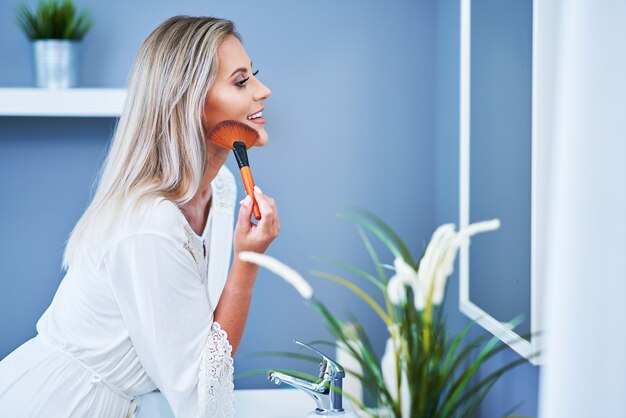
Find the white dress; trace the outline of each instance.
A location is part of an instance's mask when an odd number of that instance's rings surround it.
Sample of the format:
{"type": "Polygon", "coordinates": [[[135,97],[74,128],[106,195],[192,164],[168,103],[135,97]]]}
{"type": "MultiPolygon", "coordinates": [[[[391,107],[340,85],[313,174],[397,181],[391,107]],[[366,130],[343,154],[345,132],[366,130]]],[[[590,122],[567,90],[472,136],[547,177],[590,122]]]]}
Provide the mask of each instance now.
{"type": "Polygon", "coordinates": [[[233,417],[233,361],[226,333],[212,317],[226,280],[230,262],[236,190],[233,174],[223,167],[212,183],[213,197],[205,231],[199,237],[192,229],[175,203],[164,199],[154,200],[142,216],[127,217],[109,240],[93,246],[75,260],[62,281],[51,304],[36,324],[38,335],[19,347],[0,362],[0,418],[51,417],[134,417],[139,406],[138,396],[159,388],[176,417],[233,417]]]}

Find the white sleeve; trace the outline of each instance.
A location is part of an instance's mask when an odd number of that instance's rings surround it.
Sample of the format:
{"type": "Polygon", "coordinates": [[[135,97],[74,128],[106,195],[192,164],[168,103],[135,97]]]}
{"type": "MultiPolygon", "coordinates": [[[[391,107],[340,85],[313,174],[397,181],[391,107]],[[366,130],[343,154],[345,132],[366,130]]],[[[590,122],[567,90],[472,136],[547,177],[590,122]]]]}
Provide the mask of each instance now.
{"type": "Polygon", "coordinates": [[[141,233],[125,238],[106,254],[103,260],[117,302],[137,355],[146,372],[165,397],[176,418],[199,417],[234,417],[233,398],[233,361],[231,355],[232,350],[225,331],[214,320],[206,288],[191,254],[172,238],[154,233],[141,233]]]}

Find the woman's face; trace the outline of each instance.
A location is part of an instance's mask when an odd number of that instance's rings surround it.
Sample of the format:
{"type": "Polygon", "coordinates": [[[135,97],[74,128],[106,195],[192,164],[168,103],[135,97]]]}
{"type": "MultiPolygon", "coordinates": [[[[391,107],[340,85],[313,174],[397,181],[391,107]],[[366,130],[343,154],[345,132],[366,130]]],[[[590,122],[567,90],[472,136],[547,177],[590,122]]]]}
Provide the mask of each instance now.
{"type": "Polygon", "coordinates": [[[266,145],[269,136],[265,130],[265,121],[261,113],[264,108],[263,101],[270,96],[271,92],[252,72],[252,63],[240,41],[235,36],[229,35],[222,42],[218,50],[218,69],[215,81],[208,93],[203,114],[203,124],[207,131],[216,124],[224,120],[233,120],[242,122],[256,130],[260,135],[255,145],[259,146],[266,145]]]}

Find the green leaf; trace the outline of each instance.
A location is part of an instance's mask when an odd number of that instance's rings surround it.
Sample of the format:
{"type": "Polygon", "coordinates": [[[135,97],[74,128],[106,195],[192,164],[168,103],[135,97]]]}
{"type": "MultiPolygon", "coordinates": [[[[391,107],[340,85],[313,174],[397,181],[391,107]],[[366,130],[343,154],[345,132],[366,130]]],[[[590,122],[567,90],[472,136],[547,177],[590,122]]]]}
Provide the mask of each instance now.
{"type": "Polygon", "coordinates": [[[362,227],[357,226],[357,230],[361,239],[365,246],[377,270],[377,272],[380,278],[381,283],[386,284],[388,280],[386,275],[379,260],[378,256],[370,241],[364,231],[362,227]]]}
{"type": "Polygon", "coordinates": [[[455,379],[456,370],[461,364],[464,359],[473,351],[483,344],[486,340],[490,338],[490,334],[483,334],[483,335],[475,339],[465,346],[461,352],[457,355],[452,364],[445,374],[442,374],[441,390],[448,388],[443,398],[441,406],[441,410],[450,409],[456,400],[452,395],[454,394],[457,387],[462,384],[461,378],[455,379]]]}
{"type": "Polygon", "coordinates": [[[386,292],[386,286],[379,280],[370,274],[346,263],[341,262],[329,259],[325,259],[317,257],[314,257],[316,260],[343,268],[356,274],[359,276],[364,278],[379,288],[382,292],[386,292]]]}
{"type": "Polygon", "coordinates": [[[509,370],[527,362],[527,358],[521,358],[506,364],[490,374],[473,387],[465,394],[459,399],[457,405],[452,408],[451,413],[453,413],[457,408],[470,400],[475,396],[481,392],[484,388],[487,388],[487,391],[492,387],[503,374],[509,370]]]}
{"type": "Polygon", "coordinates": [[[355,340],[360,342],[363,346],[360,350],[364,350],[368,353],[368,357],[375,359],[377,357],[375,353],[376,353],[370,340],[366,333],[364,328],[358,320],[353,314],[350,318],[350,322],[356,330],[355,340]]]}
{"type": "Polygon", "coordinates": [[[499,342],[499,340],[496,336],[492,337],[481,351],[478,356],[466,371],[463,373],[455,386],[452,390],[452,399],[455,400],[458,398],[465,387],[477,371],[480,365],[484,362],[485,358],[499,342]]]}
{"type": "Polygon", "coordinates": [[[403,259],[408,263],[412,265],[416,265],[409,250],[404,242],[391,227],[375,214],[363,208],[353,207],[352,209],[359,213],[366,218],[372,222],[392,239],[392,240],[399,249],[403,259]]]}
{"type": "Polygon", "coordinates": [[[384,232],[375,225],[367,220],[360,218],[356,216],[344,214],[338,214],[339,217],[349,220],[361,225],[376,235],[387,247],[392,253],[396,257],[402,258],[402,254],[401,252],[392,240],[389,239],[384,232]]]}
{"type": "Polygon", "coordinates": [[[453,344],[449,351],[445,361],[441,372],[445,375],[448,373],[452,359],[461,341],[469,331],[476,321],[471,321],[461,332],[454,340],[453,344]]]}
{"type": "Polygon", "coordinates": [[[312,274],[318,277],[334,281],[346,287],[352,291],[365,301],[379,316],[387,326],[391,326],[391,320],[374,299],[357,286],[345,279],[336,275],[317,271],[313,271],[312,274]]]}
{"type": "Polygon", "coordinates": [[[463,418],[474,418],[477,414],[478,408],[488,393],[496,382],[492,382],[492,383],[481,389],[475,396],[471,398],[466,402],[462,404],[457,404],[461,409],[458,414],[450,414],[451,417],[457,416],[463,418]]]}
{"type": "MultiPolygon", "coordinates": [[[[509,346],[499,341],[498,337],[493,336],[479,354],[475,361],[461,375],[452,385],[447,399],[446,399],[444,412],[450,410],[456,403],[460,394],[481,365],[489,359],[501,351],[509,348],[509,346]]],[[[488,335],[483,335],[475,340],[471,345],[474,346],[484,341],[488,335]]],[[[511,323],[519,323],[519,316],[511,323]]],[[[524,341],[520,338],[510,344],[524,341]]],[[[522,357],[521,362],[525,362],[528,360],[522,357]]]]}
{"type": "MultiPolygon", "coordinates": [[[[512,414],[523,405],[524,402],[521,402],[511,408],[506,412],[504,413],[502,418],[524,418],[524,417],[516,415],[517,416],[510,415],[512,414]]],[[[529,418],[531,417],[527,417],[525,418],[529,418]]]]}

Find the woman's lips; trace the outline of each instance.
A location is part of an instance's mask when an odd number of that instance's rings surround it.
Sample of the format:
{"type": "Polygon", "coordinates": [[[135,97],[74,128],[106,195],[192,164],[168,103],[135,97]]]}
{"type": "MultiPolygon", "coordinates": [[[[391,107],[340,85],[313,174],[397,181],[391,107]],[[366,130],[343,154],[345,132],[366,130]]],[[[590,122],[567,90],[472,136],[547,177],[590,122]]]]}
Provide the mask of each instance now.
{"type": "Polygon", "coordinates": [[[265,119],[263,117],[262,112],[264,111],[264,107],[249,115],[246,118],[246,119],[257,124],[263,124],[265,123],[265,119]],[[260,117],[252,118],[250,117],[257,115],[260,117]]]}

